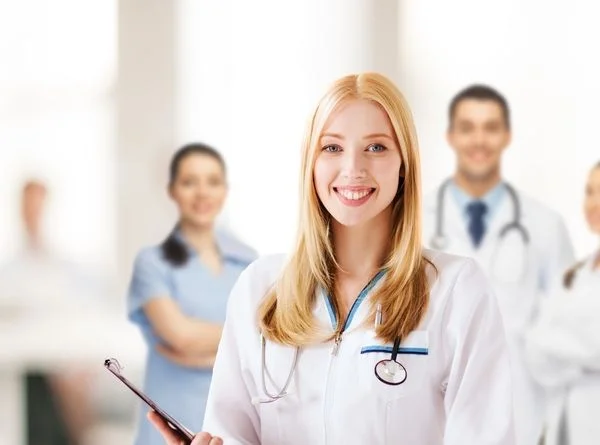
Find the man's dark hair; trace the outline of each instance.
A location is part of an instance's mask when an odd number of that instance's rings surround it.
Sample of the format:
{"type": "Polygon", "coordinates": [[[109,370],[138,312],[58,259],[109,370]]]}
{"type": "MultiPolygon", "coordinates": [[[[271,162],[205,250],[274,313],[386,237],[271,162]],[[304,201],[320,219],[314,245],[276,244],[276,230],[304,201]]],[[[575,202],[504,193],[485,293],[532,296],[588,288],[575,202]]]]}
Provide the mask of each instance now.
{"type": "Polygon", "coordinates": [[[462,90],[454,96],[450,103],[449,110],[449,126],[452,126],[453,121],[457,107],[461,101],[471,99],[485,101],[492,101],[496,103],[501,107],[507,129],[511,129],[510,116],[510,110],[506,99],[503,95],[493,88],[485,85],[478,84],[472,85],[462,90]]]}

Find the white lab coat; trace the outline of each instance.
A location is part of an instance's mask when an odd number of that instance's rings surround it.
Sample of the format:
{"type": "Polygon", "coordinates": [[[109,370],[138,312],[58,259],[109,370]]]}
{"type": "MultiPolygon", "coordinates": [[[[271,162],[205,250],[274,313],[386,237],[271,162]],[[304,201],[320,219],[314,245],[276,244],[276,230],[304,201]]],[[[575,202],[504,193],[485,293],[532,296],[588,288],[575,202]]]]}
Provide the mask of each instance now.
{"type": "MultiPolygon", "coordinates": [[[[556,280],[560,278],[563,270],[574,262],[573,248],[562,218],[556,213],[517,191],[521,207],[521,222],[529,234],[530,242],[528,248],[523,242],[519,233],[513,230],[499,243],[499,233],[503,226],[513,221],[513,204],[508,194],[505,194],[491,218],[483,239],[478,249],[473,248],[468,232],[467,223],[451,191],[447,187],[444,198],[443,232],[449,244],[445,251],[475,259],[483,269],[491,283],[498,300],[508,338],[513,368],[513,379],[517,440],[517,445],[537,445],[543,426],[545,395],[543,390],[533,379],[525,362],[523,347],[523,333],[535,317],[540,301],[556,280]]],[[[424,241],[429,248],[436,233],[436,217],[438,204],[437,191],[424,199],[424,241]]]]}
{"type": "Polygon", "coordinates": [[[599,420],[600,406],[600,270],[593,270],[593,256],[577,271],[570,290],[563,289],[542,305],[539,318],[526,336],[527,357],[534,376],[548,391],[547,431],[545,445],[596,445],[600,443],[600,424],[599,420]]]}
{"type": "MultiPolygon", "coordinates": [[[[427,252],[439,271],[438,278],[430,277],[432,284],[430,302],[426,315],[418,329],[403,341],[398,359],[407,368],[407,380],[397,387],[381,383],[374,374],[374,366],[380,360],[390,358],[390,352],[377,352],[384,344],[373,336],[372,327],[363,325],[370,306],[369,293],[358,306],[343,336],[336,355],[332,354],[333,342],[301,349],[287,396],[271,403],[257,403],[266,396],[261,382],[261,344],[256,319],[256,310],[261,298],[275,281],[284,263],[284,256],[273,256],[259,259],[242,274],[232,292],[222,338],[217,355],[203,429],[224,438],[226,445],[252,444],[273,445],[362,445],[366,444],[463,445],[515,445],[512,405],[510,367],[501,318],[496,302],[481,271],[472,260],[439,253],[427,252]]],[[[266,349],[266,385],[269,392],[277,393],[289,376],[295,349],[267,341],[266,349]]],[[[324,294],[317,292],[314,309],[315,316],[324,326],[333,329],[324,294]]]]}

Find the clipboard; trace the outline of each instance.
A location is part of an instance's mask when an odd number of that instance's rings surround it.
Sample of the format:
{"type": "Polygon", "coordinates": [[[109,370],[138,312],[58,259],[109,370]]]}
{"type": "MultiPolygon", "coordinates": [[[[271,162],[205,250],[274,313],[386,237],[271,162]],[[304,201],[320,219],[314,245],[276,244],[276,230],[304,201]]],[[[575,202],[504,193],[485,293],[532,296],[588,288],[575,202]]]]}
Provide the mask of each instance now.
{"type": "Polygon", "coordinates": [[[194,433],[175,419],[161,408],[152,400],[121,374],[122,367],[116,359],[112,358],[109,358],[104,361],[105,368],[115,376],[162,418],[170,427],[180,435],[182,439],[186,441],[185,445],[190,445],[194,437],[194,433]]]}

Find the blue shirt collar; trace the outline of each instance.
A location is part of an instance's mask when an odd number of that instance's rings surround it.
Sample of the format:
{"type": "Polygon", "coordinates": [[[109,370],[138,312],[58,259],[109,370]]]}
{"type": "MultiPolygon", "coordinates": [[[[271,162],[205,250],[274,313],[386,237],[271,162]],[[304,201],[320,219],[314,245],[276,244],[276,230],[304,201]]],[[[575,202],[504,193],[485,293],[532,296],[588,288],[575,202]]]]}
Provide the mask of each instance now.
{"type": "MultiPolygon", "coordinates": [[[[217,229],[215,232],[216,244],[224,260],[246,263],[249,264],[254,261],[257,257],[256,251],[236,238],[231,234],[221,229],[217,229]]],[[[186,246],[188,250],[192,255],[196,255],[196,251],[188,242],[178,227],[174,227],[173,232],[174,236],[186,246]]]]}
{"type": "Polygon", "coordinates": [[[504,182],[500,182],[481,198],[474,198],[468,194],[457,185],[455,181],[451,181],[449,184],[449,188],[452,195],[463,214],[463,215],[468,217],[467,210],[467,206],[474,201],[481,201],[486,204],[488,210],[487,214],[488,218],[498,207],[506,191],[504,182]]]}

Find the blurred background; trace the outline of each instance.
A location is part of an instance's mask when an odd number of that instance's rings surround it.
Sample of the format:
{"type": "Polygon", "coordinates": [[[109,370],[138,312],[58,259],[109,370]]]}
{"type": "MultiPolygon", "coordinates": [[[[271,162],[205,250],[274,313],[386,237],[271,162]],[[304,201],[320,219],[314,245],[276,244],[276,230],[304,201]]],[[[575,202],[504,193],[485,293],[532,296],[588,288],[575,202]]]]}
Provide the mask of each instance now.
{"type": "Polygon", "coordinates": [[[595,119],[600,98],[600,65],[596,58],[600,29],[592,21],[598,8],[593,1],[483,0],[315,0],[273,1],[54,0],[0,0],[0,265],[0,445],[26,445],[31,403],[28,393],[37,372],[48,371],[68,377],[91,398],[87,443],[131,444],[134,429],[136,400],[102,368],[100,360],[111,355],[119,358],[132,381],[141,382],[145,346],[135,328],[126,321],[124,302],[134,254],[143,246],[161,241],[175,221],[175,210],[167,198],[168,162],[173,151],[185,142],[202,141],[221,149],[229,166],[230,193],[222,223],[263,254],[286,251],[296,230],[297,178],[300,142],[308,114],[327,84],[344,73],[378,70],[395,80],[407,97],[415,115],[422,153],[425,191],[432,190],[453,171],[454,157],[445,140],[448,101],[460,88],[475,82],[489,83],[507,96],[513,116],[513,141],[505,159],[503,175],[517,187],[560,212],[565,218],[579,257],[598,244],[583,221],[581,207],[587,171],[600,157],[600,137],[595,119]],[[27,253],[34,244],[44,245],[43,255],[27,253]]]}

